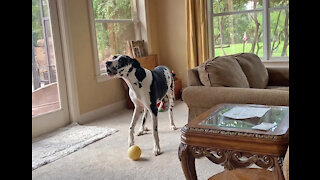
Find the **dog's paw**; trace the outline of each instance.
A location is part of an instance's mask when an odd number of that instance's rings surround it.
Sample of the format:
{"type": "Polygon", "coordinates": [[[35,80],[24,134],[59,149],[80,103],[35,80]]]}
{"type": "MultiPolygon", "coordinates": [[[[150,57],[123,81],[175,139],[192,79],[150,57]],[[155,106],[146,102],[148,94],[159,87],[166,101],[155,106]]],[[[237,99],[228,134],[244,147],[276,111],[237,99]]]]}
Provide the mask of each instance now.
{"type": "Polygon", "coordinates": [[[142,130],[139,130],[136,135],[139,136],[146,134],[146,132],[142,130]]]}
{"type": "Polygon", "coordinates": [[[144,129],[144,131],[150,131],[150,128],[149,130],[146,126],[144,129]]]}
{"type": "Polygon", "coordinates": [[[151,131],[146,127],[143,129],[139,129],[139,130],[136,135],[139,136],[146,134],[147,134],[147,131],[151,131]]]}
{"type": "Polygon", "coordinates": [[[158,147],[154,147],[153,150],[154,155],[156,156],[160,155],[160,148],[158,147]]]}
{"type": "Polygon", "coordinates": [[[175,125],[170,125],[170,129],[173,130],[177,130],[178,128],[177,129],[175,125]]]}

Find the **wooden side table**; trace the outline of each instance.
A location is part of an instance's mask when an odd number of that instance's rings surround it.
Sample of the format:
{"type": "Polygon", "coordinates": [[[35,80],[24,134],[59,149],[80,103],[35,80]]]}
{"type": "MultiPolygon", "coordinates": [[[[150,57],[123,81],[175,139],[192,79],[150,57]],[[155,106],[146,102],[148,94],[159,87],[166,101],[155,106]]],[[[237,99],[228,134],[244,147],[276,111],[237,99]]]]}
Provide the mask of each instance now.
{"type": "Polygon", "coordinates": [[[289,128],[289,108],[284,106],[268,106],[272,108],[269,112],[259,120],[255,121],[258,123],[265,122],[277,122],[277,127],[268,131],[253,130],[250,126],[246,126],[240,122],[230,121],[225,120],[221,114],[231,108],[237,106],[251,106],[266,107],[266,106],[256,105],[248,105],[222,104],[214,107],[203,113],[183,127],[181,131],[181,142],[178,153],[183,171],[187,180],[193,180],[197,179],[195,167],[195,158],[206,157],[213,163],[223,165],[225,169],[231,170],[237,168],[244,168],[254,164],[265,169],[272,168],[277,178],[283,180],[283,176],[281,168],[282,161],[287,149],[289,141],[288,126],[289,128]]]}

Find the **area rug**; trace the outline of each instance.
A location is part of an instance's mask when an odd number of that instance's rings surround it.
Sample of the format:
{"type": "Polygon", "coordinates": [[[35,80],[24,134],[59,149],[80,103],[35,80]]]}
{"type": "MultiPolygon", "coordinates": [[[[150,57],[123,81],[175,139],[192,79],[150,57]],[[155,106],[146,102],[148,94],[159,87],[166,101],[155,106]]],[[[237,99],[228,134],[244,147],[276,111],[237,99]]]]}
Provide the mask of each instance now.
{"type": "Polygon", "coordinates": [[[106,128],[91,126],[86,126],[80,125],[76,123],[73,123],[65,127],[57,130],[49,134],[38,137],[32,140],[32,170],[33,170],[43,165],[47,164],[65,156],[78,150],[96,141],[113,134],[119,130],[111,128],[106,128]]]}

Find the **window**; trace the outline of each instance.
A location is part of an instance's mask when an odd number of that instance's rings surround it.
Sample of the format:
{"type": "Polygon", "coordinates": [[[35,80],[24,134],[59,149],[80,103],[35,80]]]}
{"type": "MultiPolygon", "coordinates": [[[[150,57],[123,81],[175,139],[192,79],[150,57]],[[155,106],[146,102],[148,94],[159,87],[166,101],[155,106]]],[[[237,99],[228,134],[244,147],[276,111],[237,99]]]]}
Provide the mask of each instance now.
{"type": "Polygon", "coordinates": [[[60,100],[58,92],[57,79],[56,58],[56,54],[54,46],[54,39],[52,29],[51,15],[49,12],[49,4],[48,0],[32,0],[32,116],[36,116],[38,115],[47,113],[55,110],[60,109],[60,100]]]}
{"type": "Polygon", "coordinates": [[[67,72],[69,75],[69,71],[65,71],[65,63],[70,64],[65,60],[69,55],[67,52],[63,54],[66,40],[64,36],[66,32],[65,26],[65,22],[63,18],[65,13],[63,6],[65,1],[49,0],[32,0],[32,126],[34,127],[32,130],[32,136],[34,137],[45,132],[51,131],[53,127],[63,126],[67,122],[69,122],[69,103],[67,95],[66,82],[67,72]],[[43,124],[40,127],[39,124],[43,124]]]}
{"type": "Polygon", "coordinates": [[[39,88],[52,83],[56,82],[56,69],[54,51],[53,47],[53,43],[51,29],[51,24],[49,15],[48,0],[32,0],[32,48],[33,70],[33,78],[32,89],[33,91],[39,88]]]}
{"type": "Polygon", "coordinates": [[[105,66],[105,62],[110,59],[116,54],[125,54],[130,55],[130,50],[127,44],[127,41],[132,40],[136,40],[139,33],[139,29],[138,25],[137,14],[135,4],[135,0],[89,0],[90,5],[89,6],[91,10],[92,22],[92,27],[94,43],[94,47],[96,55],[96,60],[97,75],[98,77],[102,74],[106,72],[105,66]]]}
{"type": "Polygon", "coordinates": [[[279,59],[283,59],[288,60],[289,56],[289,0],[209,0],[208,8],[209,42],[210,52],[210,56],[213,57],[233,54],[245,52],[253,53],[259,56],[262,60],[279,59]]]}

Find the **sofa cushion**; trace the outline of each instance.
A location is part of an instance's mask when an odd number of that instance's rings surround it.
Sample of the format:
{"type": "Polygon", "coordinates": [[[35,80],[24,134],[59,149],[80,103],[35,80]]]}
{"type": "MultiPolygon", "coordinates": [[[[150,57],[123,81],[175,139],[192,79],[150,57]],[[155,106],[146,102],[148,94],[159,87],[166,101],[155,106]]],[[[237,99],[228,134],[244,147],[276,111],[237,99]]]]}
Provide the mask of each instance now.
{"type": "Polygon", "coordinates": [[[250,87],[247,79],[241,67],[237,61],[233,56],[220,56],[216,57],[216,58],[208,60],[202,64],[198,67],[200,82],[206,86],[219,87],[223,86],[226,87],[235,87],[248,88],[250,87]]]}
{"type": "Polygon", "coordinates": [[[210,87],[211,85],[209,77],[209,73],[205,70],[206,63],[211,60],[207,60],[207,61],[198,66],[198,73],[200,81],[204,86],[208,86],[210,87]]]}
{"type": "Polygon", "coordinates": [[[265,89],[268,84],[268,80],[269,80],[268,76],[268,72],[261,60],[257,55],[250,53],[240,53],[234,55],[241,67],[243,71],[246,76],[250,86],[250,88],[254,88],[265,89]]]}
{"type": "Polygon", "coordinates": [[[200,80],[199,75],[198,69],[197,67],[195,68],[189,69],[188,72],[188,82],[187,82],[188,84],[186,85],[191,86],[203,86],[203,85],[200,80]]]}
{"type": "Polygon", "coordinates": [[[271,86],[289,86],[289,67],[287,66],[285,67],[267,67],[267,68],[269,79],[268,85],[271,86]]]}

